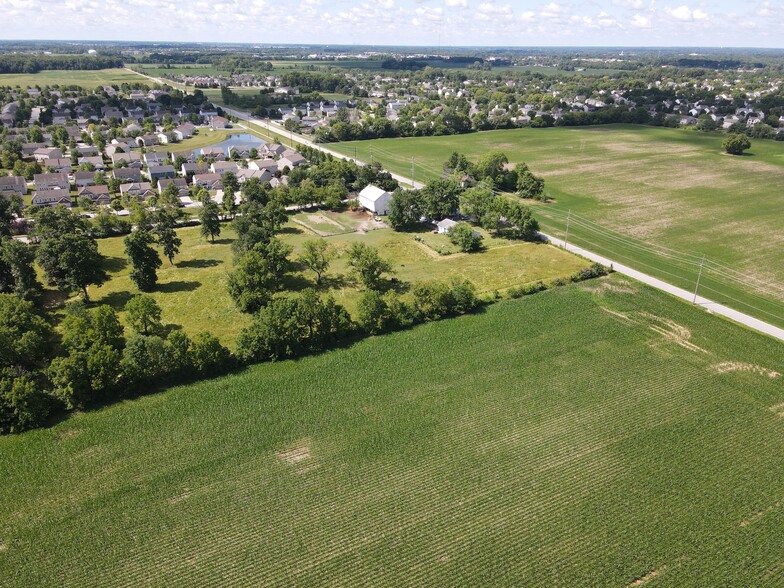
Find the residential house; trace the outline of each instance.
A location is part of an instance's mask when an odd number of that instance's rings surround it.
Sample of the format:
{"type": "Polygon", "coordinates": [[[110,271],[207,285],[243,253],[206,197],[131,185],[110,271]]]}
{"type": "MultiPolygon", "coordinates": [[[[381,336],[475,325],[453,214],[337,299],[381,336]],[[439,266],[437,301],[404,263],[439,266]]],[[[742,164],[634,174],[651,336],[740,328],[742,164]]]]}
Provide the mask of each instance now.
{"type": "Polygon", "coordinates": [[[266,144],[262,146],[262,150],[263,154],[267,157],[277,157],[282,155],[287,149],[283,145],[279,144],[266,144]]]}
{"type": "Polygon", "coordinates": [[[172,152],[170,155],[171,160],[175,162],[178,157],[182,157],[187,163],[196,163],[198,158],[194,152],[192,150],[186,151],[172,152]]]}
{"type": "Polygon", "coordinates": [[[248,163],[248,169],[257,170],[266,170],[273,174],[277,173],[278,169],[278,165],[276,161],[271,159],[262,159],[258,160],[253,160],[248,163]]]}
{"type": "Polygon", "coordinates": [[[176,172],[174,166],[170,165],[153,165],[149,167],[147,173],[150,179],[174,178],[176,176],[176,172]]]}
{"type": "Polygon", "coordinates": [[[201,174],[209,172],[209,167],[206,163],[190,162],[185,162],[181,168],[181,172],[183,176],[191,176],[195,174],[201,174]]]}
{"type": "Polygon", "coordinates": [[[70,182],[67,173],[43,173],[41,174],[34,174],[34,181],[36,190],[41,191],[55,189],[59,189],[67,191],[70,190],[70,182]]]}
{"type": "Polygon", "coordinates": [[[134,182],[132,183],[120,184],[120,192],[121,196],[133,196],[139,199],[144,200],[156,193],[149,182],[134,182]]]}
{"type": "Polygon", "coordinates": [[[277,163],[280,170],[286,167],[292,169],[300,165],[304,164],[307,160],[303,156],[296,152],[292,151],[288,151],[282,156],[281,156],[277,163]]]}
{"type": "Polygon", "coordinates": [[[175,128],[173,132],[178,139],[179,140],[183,140],[189,138],[193,135],[196,128],[192,123],[187,122],[182,124],[175,128]]]}
{"type": "Polygon", "coordinates": [[[207,190],[218,190],[222,189],[222,179],[220,174],[214,173],[207,173],[205,174],[197,174],[193,176],[193,184],[198,186],[207,190]]]}
{"type": "Polygon", "coordinates": [[[159,166],[164,164],[164,162],[168,157],[168,153],[164,152],[152,151],[147,151],[144,155],[144,160],[147,166],[159,166]]]}
{"type": "Polygon", "coordinates": [[[175,185],[177,188],[179,193],[178,197],[186,197],[190,196],[190,192],[189,187],[185,178],[166,178],[159,180],[158,185],[159,194],[162,194],[167,189],[169,185],[175,185]]]}
{"type": "Polygon", "coordinates": [[[73,174],[75,183],[78,188],[86,186],[90,186],[95,185],[95,176],[96,172],[86,171],[78,171],[73,174]]]}
{"type": "Polygon", "coordinates": [[[116,168],[123,160],[127,165],[127,167],[132,168],[141,169],[142,165],[141,157],[138,152],[118,152],[111,155],[112,164],[116,168]]]}
{"type": "Polygon", "coordinates": [[[226,157],[225,153],[222,149],[218,148],[205,148],[201,150],[201,156],[206,160],[211,159],[215,161],[225,161],[226,157]]]}
{"type": "Polygon", "coordinates": [[[69,174],[72,173],[73,169],[70,158],[51,158],[43,161],[42,165],[53,172],[58,173],[65,173],[69,174]]]}
{"type": "Polygon", "coordinates": [[[25,195],[27,192],[27,185],[25,179],[19,176],[0,176],[0,194],[7,197],[13,194],[25,195]]]}
{"type": "Polygon", "coordinates": [[[213,116],[210,120],[210,124],[211,128],[216,130],[230,128],[230,121],[224,117],[218,116],[213,116]]]}
{"type": "Polygon", "coordinates": [[[235,162],[229,161],[215,161],[210,167],[211,172],[221,174],[225,173],[229,171],[236,173],[239,167],[235,162]]]}
{"type": "Polygon", "coordinates": [[[392,194],[376,186],[368,185],[359,193],[358,201],[361,206],[375,214],[384,215],[388,213],[390,203],[392,199],[392,194]]]}
{"type": "Polygon", "coordinates": [[[448,218],[440,221],[436,223],[438,234],[448,234],[451,229],[458,224],[458,222],[448,218]]]}
{"type": "Polygon", "coordinates": [[[33,154],[34,159],[38,162],[41,163],[45,162],[45,160],[53,158],[63,158],[63,153],[61,149],[52,147],[43,147],[35,150],[33,154]]]}
{"type": "Polygon", "coordinates": [[[43,148],[47,148],[47,143],[42,142],[38,143],[22,143],[22,155],[28,157],[33,156],[36,151],[43,148]]]}
{"type": "Polygon", "coordinates": [[[246,169],[242,168],[237,170],[236,176],[240,184],[244,183],[247,180],[252,178],[257,180],[262,183],[270,182],[274,177],[272,173],[268,170],[246,169]]]}
{"type": "Polygon", "coordinates": [[[81,157],[88,157],[99,156],[100,153],[97,147],[90,145],[81,144],[76,146],[73,150],[81,157]]]}
{"type": "Polygon", "coordinates": [[[41,190],[37,190],[32,199],[32,204],[39,207],[56,206],[61,205],[67,207],[71,207],[72,203],[69,190],[53,189],[45,189],[41,190]]]}
{"type": "Polygon", "coordinates": [[[137,183],[141,181],[142,177],[142,173],[140,168],[135,168],[126,167],[122,168],[115,168],[112,172],[112,177],[126,182],[130,182],[137,183]]]}
{"type": "Polygon", "coordinates": [[[105,165],[102,156],[98,155],[93,156],[87,156],[78,158],[78,165],[80,166],[85,164],[89,164],[95,167],[96,170],[105,170],[105,165]]]}
{"type": "Polygon", "coordinates": [[[77,194],[79,198],[84,197],[88,197],[92,200],[94,204],[101,205],[109,205],[111,201],[111,196],[107,185],[94,185],[90,186],[84,186],[79,188],[77,194]]]}
{"type": "Polygon", "coordinates": [[[153,146],[158,144],[158,139],[156,135],[150,134],[141,136],[136,139],[139,147],[148,147],[153,146]]]}

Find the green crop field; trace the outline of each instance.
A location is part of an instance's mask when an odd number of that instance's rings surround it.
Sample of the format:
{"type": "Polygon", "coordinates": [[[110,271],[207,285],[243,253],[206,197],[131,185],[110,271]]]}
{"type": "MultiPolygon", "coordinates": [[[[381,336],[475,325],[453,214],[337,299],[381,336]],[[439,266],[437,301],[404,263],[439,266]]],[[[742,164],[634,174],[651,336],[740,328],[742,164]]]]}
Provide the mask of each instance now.
{"type": "MultiPolygon", "coordinates": [[[[490,238],[485,232],[487,249],[481,253],[440,256],[436,251],[414,239],[414,234],[396,233],[389,229],[373,230],[351,213],[336,216],[341,232],[362,226],[367,233],[354,232],[329,236],[327,240],[337,255],[326,272],[321,291],[332,295],[352,313],[361,292],[347,277],[350,272],[345,253],[352,242],[361,241],[379,248],[383,257],[392,263],[395,277],[404,282],[415,282],[433,279],[447,281],[453,276],[472,280],[481,295],[531,282],[569,276],[589,264],[584,260],[551,246],[490,238]]],[[[250,322],[250,316],[239,311],[227,292],[227,277],[233,266],[231,243],[235,236],[229,225],[223,224],[220,239],[213,244],[201,238],[199,226],[177,230],[183,243],[172,267],[166,259],[158,274],[158,287],[151,294],[161,306],[164,323],[180,325],[190,337],[206,329],[231,346],[239,330],[250,322]]],[[[130,279],[122,237],[99,239],[99,250],[107,259],[106,267],[111,279],[101,287],[89,289],[91,298],[96,304],[108,304],[121,313],[126,303],[137,291],[130,279]]],[[[305,241],[319,238],[318,234],[291,220],[280,237],[294,248],[292,259],[296,259],[305,241]]],[[[285,285],[290,291],[315,286],[314,273],[295,266],[285,285]]]]}
{"type": "Polygon", "coordinates": [[[504,130],[445,137],[408,138],[333,144],[328,147],[345,154],[369,161],[371,144],[374,158],[390,170],[410,177],[412,156],[415,164],[415,179],[422,180],[441,174],[442,164],[453,151],[463,152],[474,160],[490,150],[502,150],[513,163],[523,161],[546,179],[546,190],[555,200],[535,209],[544,228],[563,238],[568,210],[602,226],[598,231],[583,221],[570,224],[570,241],[686,288],[694,288],[702,255],[726,267],[703,273],[702,294],[784,327],[784,189],[784,143],[756,140],[747,156],[734,157],[723,154],[721,134],[707,134],[694,131],[637,126],[612,125],[599,127],[504,130]],[[672,248],[688,255],[661,256],[661,247],[672,248]],[[657,254],[646,250],[648,242],[658,246],[657,254]]]}
{"type": "Polygon", "coordinates": [[[0,576],[5,587],[112,585],[187,586],[603,586],[628,587],[781,586],[784,582],[781,530],[784,523],[784,389],[776,372],[784,372],[780,344],[643,286],[613,276],[490,306],[483,314],[430,324],[303,360],[260,365],[237,374],[74,415],[48,429],[0,438],[0,576]]]}
{"type": "Polygon", "coordinates": [[[10,86],[31,87],[38,86],[43,87],[47,85],[76,85],[91,89],[105,85],[119,85],[125,83],[146,83],[151,86],[152,81],[128,70],[116,68],[117,69],[89,70],[44,70],[35,74],[0,74],[0,86],[10,86]]]}

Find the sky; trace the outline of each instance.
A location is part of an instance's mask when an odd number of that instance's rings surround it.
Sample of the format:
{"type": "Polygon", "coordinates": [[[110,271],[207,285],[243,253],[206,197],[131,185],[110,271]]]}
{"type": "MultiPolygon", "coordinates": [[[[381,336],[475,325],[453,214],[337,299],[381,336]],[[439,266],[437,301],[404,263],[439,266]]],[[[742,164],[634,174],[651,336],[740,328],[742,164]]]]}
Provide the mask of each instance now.
{"type": "Polygon", "coordinates": [[[784,47],[784,0],[591,0],[579,2],[564,0],[541,1],[523,0],[213,0],[0,0],[0,12],[5,22],[5,39],[43,39],[230,42],[303,44],[469,46],[668,46],[707,47],[784,47]]]}

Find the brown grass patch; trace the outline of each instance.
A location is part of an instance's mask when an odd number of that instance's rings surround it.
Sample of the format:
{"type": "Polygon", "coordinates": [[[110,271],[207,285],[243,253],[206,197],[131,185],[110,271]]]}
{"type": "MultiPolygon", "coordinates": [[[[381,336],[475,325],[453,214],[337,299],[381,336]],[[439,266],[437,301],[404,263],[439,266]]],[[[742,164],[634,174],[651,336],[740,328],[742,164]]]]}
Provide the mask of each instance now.
{"type": "Polygon", "coordinates": [[[782,402],[769,407],[770,410],[775,413],[780,417],[784,417],[784,402],[782,402]]]}
{"type": "Polygon", "coordinates": [[[780,373],[776,371],[768,369],[758,365],[748,363],[736,362],[722,362],[711,366],[711,369],[720,374],[735,372],[741,372],[752,373],[773,378],[780,377],[780,373]]]}
{"type": "Polygon", "coordinates": [[[276,456],[285,463],[291,463],[289,464],[297,463],[310,458],[310,445],[309,440],[303,440],[283,451],[276,452],[276,456]]]}
{"type": "Polygon", "coordinates": [[[755,522],[759,520],[766,515],[771,512],[781,507],[781,502],[779,501],[773,505],[763,510],[755,512],[755,513],[740,522],[740,527],[746,527],[755,522]]]}
{"type": "Polygon", "coordinates": [[[636,588],[644,585],[659,576],[665,572],[667,568],[666,566],[662,566],[660,569],[653,570],[642,576],[627,584],[626,588],[636,588]]]}
{"type": "Polygon", "coordinates": [[[601,309],[611,315],[621,319],[624,321],[636,324],[637,322],[624,313],[612,310],[606,307],[600,306],[601,309]]]}
{"type": "Polygon", "coordinates": [[[0,553],[7,551],[7,545],[3,542],[0,541],[0,553]]]}
{"type": "Polygon", "coordinates": [[[171,497],[166,500],[170,504],[176,504],[185,500],[190,497],[190,488],[184,486],[183,492],[177,495],[171,497]]]}
{"type": "Polygon", "coordinates": [[[71,429],[68,429],[58,432],[56,436],[57,441],[61,441],[72,438],[76,437],[82,433],[82,429],[75,428],[71,429]]]}
{"type": "Polygon", "coordinates": [[[618,280],[610,281],[608,280],[600,281],[597,286],[584,286],[583,289],[590,292],[598,295],[602,295],[607,292],[613,292],[621,294],[638,294],[638,289],[625,280],[620,279],[618,280]]]}
{"type": "Polygon", "coordinates": [[[688,328],[673,321],[650,313],[640,313],[640,315],[652,321],[648,326],[652,330],[662,336],[665,340],[676,344],[691,351],[703,353],[708,353],[706,350],[696,345],[690,341],[692,334],[688,328]]]}

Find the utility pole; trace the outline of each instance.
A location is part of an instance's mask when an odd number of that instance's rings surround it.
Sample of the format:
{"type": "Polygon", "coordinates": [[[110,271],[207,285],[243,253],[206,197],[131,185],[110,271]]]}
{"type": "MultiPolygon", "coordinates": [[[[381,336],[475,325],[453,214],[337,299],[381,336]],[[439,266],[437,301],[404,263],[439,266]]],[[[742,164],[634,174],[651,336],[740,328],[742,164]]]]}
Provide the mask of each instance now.
{"type": "Polygon", "coordinates": [[[568,239],[570,226],[571,210],[569,209],[567,220],[566,231],[564,243],[564,248],[566,249],[568,245],[568,239]]]}
{"type": "Polygon", "coordinates": [[[701,261],[697,280],[694,293],[693,304],[696,304],[697,296],[697,294],[705,261],[705,255],[703,255],[702,261],[701,261]]]}

